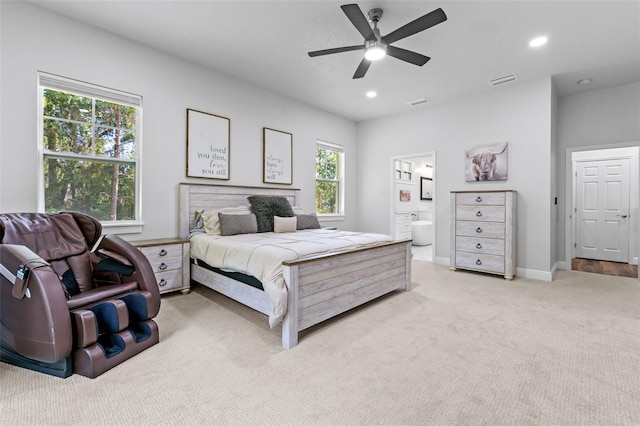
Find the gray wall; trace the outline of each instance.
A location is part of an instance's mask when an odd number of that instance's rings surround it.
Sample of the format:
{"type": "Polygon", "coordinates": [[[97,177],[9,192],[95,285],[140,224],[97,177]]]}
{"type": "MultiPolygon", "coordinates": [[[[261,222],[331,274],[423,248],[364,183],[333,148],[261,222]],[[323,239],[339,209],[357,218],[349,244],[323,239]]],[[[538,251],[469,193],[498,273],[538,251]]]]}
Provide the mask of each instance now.
{"type": "Polygon", "coordinates": [[[314,194],[315,175],[308,172],[315,169],[315,141],[319,139],[344,145],[347,165],[346,205],[347,219],[333,224],[345,229],[355,228],[357,155],[356,146],[356,126],[353,122],[171,56],[68,19],[27,3],[1,1],[1,46],[0,212],[33,211],[37,208],[36,182],[37,174],[37,71],[42,71],[138,94],[143,97],[143,121],[142,198],[144,229],[142,234],[127,236],[132,239],[168,237],[177,235],[178,182],[218,183],[234,185],[262,186],[262,127],[268,127],[292,133],[294,146],[293,187],[301,189],[301,207],[307,211],[315,211],[314,194]],[[230,181],[186,178],[186,108],[192,108],[231,118],[230,181]]]}
{"type": "Polygon", "coordinates": [[[509,189],[518,191],[518,274],[550,280],[552,237],[550,233],[551,201],[551,121],[553,98],[551,78],[502,87],[482,94],[451,102],[424,106],[411,113],[358,123],[359,167],[358,175],[360,223],[365,223],[378,232],[390,232],[390,157],[419,152],[436,151],[436,162],[436,260],[447,263],[450,247],[450,221],[449,192],[453,190],[486,190],[509,189]],[[508,181],[468,183],[464,182],[465,146],[509,141],[508,181]]]}

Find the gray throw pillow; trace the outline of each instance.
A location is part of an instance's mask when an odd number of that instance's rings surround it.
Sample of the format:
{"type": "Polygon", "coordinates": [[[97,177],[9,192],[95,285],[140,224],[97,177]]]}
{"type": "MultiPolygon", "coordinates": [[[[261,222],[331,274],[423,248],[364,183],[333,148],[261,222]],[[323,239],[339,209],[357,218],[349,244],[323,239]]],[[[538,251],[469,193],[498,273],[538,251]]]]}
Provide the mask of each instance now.
{"type": "Polygon", "coordinates": [[[251,206],[251,210],[256,216],[257,220],[258,232],[273,232],[273,216],[286,217],[293,217],[294,213],[289,202],[285,197],[279,196],[250,196],[247,198],[251,206]]]}
{"type": "Polygon", "coordinates": [[[255,214],[245,214],[243,215],[218,213],[221,235],[226,236],[241,234],[256,233],[258,230],[256,218],[255,214]]]}
{"type": "Polygon", "coordinates": [[[319,223],[318,219],[315,213],[310,214],[305,214],[297,215],[297,230],[312,229],[320,229],[321,227],[319,223]]]}

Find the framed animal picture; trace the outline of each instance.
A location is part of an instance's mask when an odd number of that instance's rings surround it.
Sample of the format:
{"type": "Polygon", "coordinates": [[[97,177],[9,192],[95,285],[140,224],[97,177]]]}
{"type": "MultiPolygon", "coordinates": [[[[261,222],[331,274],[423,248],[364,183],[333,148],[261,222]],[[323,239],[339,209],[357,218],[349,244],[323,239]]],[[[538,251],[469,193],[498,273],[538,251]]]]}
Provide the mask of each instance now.
{"type": "Polygon", "coordinates": [[[508,142],[492,144],[478,145],[465,148],[465,182],[490,181],[503,181],[507,180],[508,174],[508,142]]]}

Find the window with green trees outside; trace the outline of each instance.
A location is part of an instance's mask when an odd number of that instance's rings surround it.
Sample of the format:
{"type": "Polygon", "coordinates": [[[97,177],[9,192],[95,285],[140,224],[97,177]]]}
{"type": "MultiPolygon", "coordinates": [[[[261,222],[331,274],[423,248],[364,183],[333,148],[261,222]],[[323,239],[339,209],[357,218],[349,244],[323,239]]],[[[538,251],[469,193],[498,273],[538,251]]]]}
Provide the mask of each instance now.
{"type": "Polygon", "coordinates": [[[316,147],[316,214],[342,214],[342,207],[341,192],[342,194],[343,158],[344,154],[342,148],[324,143],[318,143],[316,147]]]}
{"type": "Polygon", "coordinates": [[[40,144],[43,176],[40,200],[44,211],[51,212],[70,210],[86,213],[104,222],[132,221],[139,220],[138,197],[138,155],[140,143],[139,136],[141,109],[141,99],[135,96],[55,76],[41,74],[39,79],[41,103],[41,139],[40,144]]]}

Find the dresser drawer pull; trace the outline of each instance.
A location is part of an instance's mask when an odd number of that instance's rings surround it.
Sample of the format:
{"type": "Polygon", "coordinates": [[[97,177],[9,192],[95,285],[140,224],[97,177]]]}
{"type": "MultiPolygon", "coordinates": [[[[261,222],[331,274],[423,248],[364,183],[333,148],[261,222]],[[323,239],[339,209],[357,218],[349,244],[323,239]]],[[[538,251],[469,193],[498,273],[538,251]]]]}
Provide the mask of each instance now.
{"type": "Polygon", "coordinates": [[[477,202],[479,203],[483,201],[481,197],[479,195],[476,199],[476,203],[477,202]]]}
{"type": "Polygon", "coordinates": [[[481,217],[483,215],[481,211],[478,211],[476,214],[477,217],[481,217]]]}
{"type": "Polygon", "coordinates": [[[479,259],[477,259],[475,263],[477,264],[475,265],[482,265],[482,261],[479,259]]]}
{"type": "Polygon", "coordinates": [[[160,271],[161,269],[162,271],[167,269],[167,265],[163,262],[159,267],[160,271]]]}
{"type": "Polygon", "coordinates": [[[160,253],[159,251],[159,256],[165,256],[167,255],[167,251],[165,249],[161,249],[160,253]]]}
{"type": "Polygon", "coordinates": [[[476,230],[477,233],[482,233],[482,230],[479,226],[476,230]]]}
{"type": "Polygon", "coordinates": [[[158,282],[159,287],[163,287],[167,285],[167,281],[165,279],[161,279],[159,283],[158,282]]]}
{"type": "Polygon", "coordinates": [[[477,250],[478,249],[482,249],[482,245],[479,243],[477,244],[476,245],[477,250]]]}

